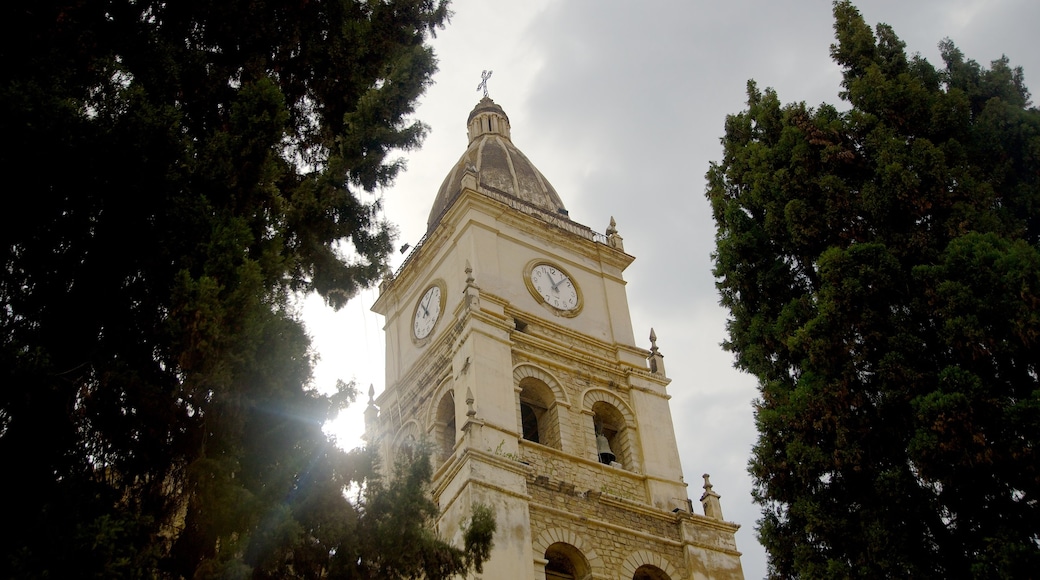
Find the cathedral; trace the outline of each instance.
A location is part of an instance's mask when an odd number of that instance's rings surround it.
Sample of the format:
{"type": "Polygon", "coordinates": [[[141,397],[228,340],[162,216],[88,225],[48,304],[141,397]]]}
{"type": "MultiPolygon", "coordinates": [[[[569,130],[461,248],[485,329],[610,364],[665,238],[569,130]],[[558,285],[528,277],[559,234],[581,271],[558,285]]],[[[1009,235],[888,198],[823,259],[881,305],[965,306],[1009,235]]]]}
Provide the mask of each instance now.
{"type": "Polygon", "coordinates": [[[734,536],[739,526],[724,520],[718,495],[705,474],[698,508],[688,497],[669,407],[665,363],[652,330],[643,348],[636,345],[622,272],[633,262],[613,221],[602,235],[570,219],[559,194],[511,140],[509,118],[486,94],[467,118],[468,147],[442,183],[430,210],[427,233],[394,275],[383,282],[373,310],[385,318],[386,388],[365,410],[366,441],[378,447],[388,462],[402,447],[424,440],[433,445],[434,476],[431,492],[440,509],[439,533],[461,544],[461,527],[477,504],[491,507],[498,523],[492,554],[478,578],[493,580],[554,580],[559,579],[676,580],[744,578],[734,536]]]}

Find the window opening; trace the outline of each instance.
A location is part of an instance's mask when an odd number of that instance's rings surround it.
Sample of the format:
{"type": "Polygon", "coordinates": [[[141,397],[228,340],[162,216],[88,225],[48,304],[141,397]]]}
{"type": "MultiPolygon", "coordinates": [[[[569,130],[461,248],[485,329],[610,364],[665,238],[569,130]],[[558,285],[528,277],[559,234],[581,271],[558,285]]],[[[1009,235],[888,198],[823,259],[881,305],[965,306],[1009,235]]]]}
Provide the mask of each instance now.
{"type": "Polygon", "coordinates": [[[571,545],[565,543],[557,542],[548,547],[545,553],[546,564],[545,569],[545,576],[547,580],[583,580],[590,577],[590,569],[587,561],[578,549],[571,545]]]}
{"type": "Polygon", "coordinates": [[[646,564],[639,567],[635,572],[633,576],[633,580],[670,580],[669,576],[662,570],[652,565],[646,564]]]}
{"type": "Polygon", "coordinates": [[[446,460],[450,457],[454,450],[456,435],[456,426],[454,392],[449,390],[441,399],[437,409],[436,424],[436,428],[438,431],[436,440],[440,449],[440,457],[442,461],[446,460]]]}
{"type": "Polygon", "coordinates": [[[536,443],[540,443],[538,417],[533,407],[529,403],[521,402],[521,411],[522,433],[523,439],[536,443]]]}
{"type": "Polygon", "coordinates": [[[600,463],[610,465],[616,462],[623,467],[627,465],[627,448],[625,444],[625,419],[618,410],[610,404],[601,401],[593,404],[593,424],[595,431],[597,457],[600,463]]]}
{"type": "Polygon", "coordinates": [[[519,407],[519,432],[523,439],[529,441],[558,449],[562,448],[558,414],[559,410],[552,390],[541,380],[531,377],[526,377],[519,382],[520,390],[518,399],[519,407]]]}

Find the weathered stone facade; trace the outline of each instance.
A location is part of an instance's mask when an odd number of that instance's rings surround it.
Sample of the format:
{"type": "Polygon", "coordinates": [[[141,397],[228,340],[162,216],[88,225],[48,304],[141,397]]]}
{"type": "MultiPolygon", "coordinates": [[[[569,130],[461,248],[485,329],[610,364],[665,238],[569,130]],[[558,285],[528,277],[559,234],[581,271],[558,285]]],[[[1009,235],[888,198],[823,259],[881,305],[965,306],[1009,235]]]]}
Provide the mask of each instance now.
{"type": "Polygon", "coordinates": [[[695,513],[682,475],[666,389],[670,382],[653,335],[650,350],[636,348],[621,272],[634,260],[625,252],[613,221],[605,236],[569,220],[556,191],[510,142],[508,117],[487,98],[469,115],[470,147],[443,185],[431,213],[430,230],[396,275],[384,282],[374,310],[386,317],[387,387],[366,413],[366,437],[389,457],[401,446],[424,438],[435,446],[434,495],[442,509],[440,532],[458,540],[472,506],[485,503],[494,509],[498,526],[493,551],[482,578],[535,580],[563,578],[660,580],[664,579],[743,578],[733,535],[739,526],[723,521],[718,498],[705,477],[704,514],[695,513]],[[430,307],[434,295],[443,301],[430,307]]]}

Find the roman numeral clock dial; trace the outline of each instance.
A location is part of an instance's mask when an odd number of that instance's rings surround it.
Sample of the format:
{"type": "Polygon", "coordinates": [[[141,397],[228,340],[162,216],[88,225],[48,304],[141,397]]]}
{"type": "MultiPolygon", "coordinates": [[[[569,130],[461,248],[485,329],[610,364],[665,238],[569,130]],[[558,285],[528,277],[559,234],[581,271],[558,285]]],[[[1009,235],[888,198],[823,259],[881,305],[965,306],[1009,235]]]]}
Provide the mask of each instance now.
{"type": "Polygon", "coordinates": [[[557,315],[572,317],[578,314],[582,306],[581,293],[569,273],[556,265],[544,262],[537,262],[527,268],[525,282],[529,290],[536,299],[557,315]]]}

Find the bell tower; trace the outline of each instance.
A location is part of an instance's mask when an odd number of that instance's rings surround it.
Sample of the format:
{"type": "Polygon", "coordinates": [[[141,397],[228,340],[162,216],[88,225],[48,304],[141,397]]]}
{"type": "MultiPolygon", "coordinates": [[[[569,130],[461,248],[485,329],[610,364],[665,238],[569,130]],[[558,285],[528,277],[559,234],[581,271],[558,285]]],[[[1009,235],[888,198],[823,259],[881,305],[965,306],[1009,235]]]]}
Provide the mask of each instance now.
{"type": "Polygon", "coordinates": [[[423,439],[435,445],[433,495],[441,507],[440,532],[446,537],[461,540],[460,526],[477,503],[492,507],[497,521],[494,549],[481,577],[499,580],[587,579],[664,580],[743,577],[734,535],[739,526],[723,520],[719,500],[706,476],[702,513],[695,513],[682,472],[669,406],[664,358],[650,329],[649,349],[636,346],[622,273],[635,258],[627,254],[613,219],[603,235],[571,220],[558,193],[511,141],[509,120],[502,108],[485,96],[467,118],[469,145],[443,182],[431,208],[427,232],[394,276],[384,281],[373,310],[386,318],[386,388],[366,411],[366,439],[389,459],[404,445],[423,439]]]}

